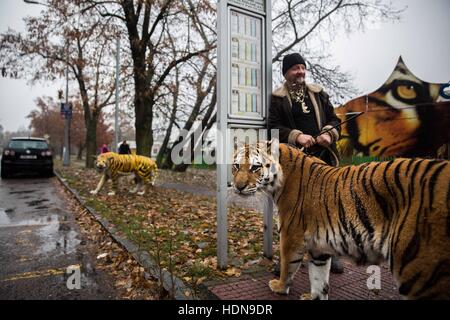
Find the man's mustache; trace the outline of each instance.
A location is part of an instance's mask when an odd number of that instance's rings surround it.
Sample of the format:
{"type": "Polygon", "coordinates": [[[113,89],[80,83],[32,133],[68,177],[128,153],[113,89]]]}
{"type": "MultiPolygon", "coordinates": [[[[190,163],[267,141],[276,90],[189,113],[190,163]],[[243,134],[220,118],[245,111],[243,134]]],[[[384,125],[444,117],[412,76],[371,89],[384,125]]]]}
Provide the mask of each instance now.
{"type": "Polygon", "coordinates": [[[288,83],[291,88],[292,89],[297,90],[295,89],[300,89],[303,85],[305,81],[305,79],[304,77],[301,77],[297,78],[293,81],[289,81],[288,83]]]}

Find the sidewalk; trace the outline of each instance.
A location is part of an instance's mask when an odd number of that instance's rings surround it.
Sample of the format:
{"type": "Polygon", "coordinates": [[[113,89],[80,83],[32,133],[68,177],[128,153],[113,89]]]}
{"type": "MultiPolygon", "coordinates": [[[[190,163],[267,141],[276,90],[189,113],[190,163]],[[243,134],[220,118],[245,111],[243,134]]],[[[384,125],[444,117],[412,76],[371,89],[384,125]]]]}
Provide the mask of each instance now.
{"type": "MultiPolygon", "coordinates": [[[[238,278],[221,283],[215,283],[213,282],[205,284],[212,298],[223,300],[300,300],[304,294],[310,292],[310,288],[308,270],[306,266],[302,266],[298,271],[295,277],[294,282],[290,289],[290,293],[286,296],[273,293],[268,286],[268,282],[277,277],[268,272],[261,272],[256,274],[244,275],[238,278]]],[[[359,267],[349,263],[344,263],[345,269],[344,274],[330,274],[330,300],[396,300],[400,299],[398,292],[393,280],[392,276],[386,267],[381,266],[381,290],[377,293],[368,289],[366,282],[370,275],[366,271],[366,266],[359,267]]]]}

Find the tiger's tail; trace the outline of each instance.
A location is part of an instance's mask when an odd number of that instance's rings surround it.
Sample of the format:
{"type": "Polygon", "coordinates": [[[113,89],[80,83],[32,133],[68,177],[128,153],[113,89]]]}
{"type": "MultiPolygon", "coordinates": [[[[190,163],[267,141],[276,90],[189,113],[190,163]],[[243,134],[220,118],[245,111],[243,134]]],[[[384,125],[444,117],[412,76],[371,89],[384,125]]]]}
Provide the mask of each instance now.
{"type": "Polygon", "coordinates": [[[152,171],[151,177],[151,181],[150,182],[152,186],[154,186],[157,178],[158,178],[159,172],[156,162],[154,162],[151,169],[152,171]]]}

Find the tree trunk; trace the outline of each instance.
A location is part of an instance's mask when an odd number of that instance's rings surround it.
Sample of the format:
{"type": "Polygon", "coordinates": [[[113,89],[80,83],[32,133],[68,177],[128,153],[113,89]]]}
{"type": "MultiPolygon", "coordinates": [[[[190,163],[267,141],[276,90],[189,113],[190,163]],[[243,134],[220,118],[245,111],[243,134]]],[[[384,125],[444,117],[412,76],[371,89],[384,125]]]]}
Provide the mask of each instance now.
{"type": "MultiPolygon", "coordinates": [[[[172,131],[172,129],[176,119],[176,114],[178,105],[179,89],[179,72],[177,67],[176,70],[176,81],[175,83],[176,87],[173,93],[172,112],[169,120],[169,124],[162,144],[157,157],[157,166],[160,168],[169,169],[173,166],[172,162],[169,167],[166,166],[164,159],[167,159],[168,145],[172,131]]],[[[170,159],[170,154],[169,157],[170,159]]]]}
{"type": "MultiPolygon", "coordinates": [[[[214,89],[212,97],[207,110],[203,118],[201,123],[201,127],[206,134],[207,129],[208,131],[216,121],[216,114],[211,118],[212,115],[216,106],[217,96],[217,92],[215,84],[214,89]]],[[[190,141],[191,163],[194,159],[196,152],[202,151],[204,141],[202,140],[205,138],[204,134],[200,134],[199,141],[194,141],[194,132],[186,139],[190,141]],[[196,144],[198,147],[195,149],[196,144]],[[197,142],[201,141],[201,143],[197,142]]],[[[185,172],[190,164],[182,163],[175,166],[173,170],[177,172],[185,172]]],[[[170,152],[168,156],[170,157],[170,152]]],[[[203,158],[203,153],[202,156],[203,158]]]]}
{"type": "Polygon", "coordinates": [[[171,117],[169,125],[166,131],[166,135],[165,136],[157,157],[157,165],[159,168],[163,168],[167,169],[166,165],[166,161],[163,162],[164,159],[167,159],[167,156],[168,148],[167,148],[172,130],[174,119],[171,117]]]}
{"type": "Polygon", "coordinates": [[[150,157],[153,143],[153,133],[152,129],[153,111],[154,100],[153,99],[153,93],[150,88],[149,78],[146,72],[145,51],[145,46],[142,45],[137,35],[133,36],[134,41],[131,41],[132,55],[134,71],[134,89],[135,93],[134,97],[135,111],[135,126],[136,154],[150,157]]]}
{"type": "Polygon", "coordinates": [[[79,144],[78,148],[77,159],[78,160],[82,160],[83,146],[83,144],[79,144]]]}
{"type": "Polygon", "coordinates": [[[175,141],[170,148],[168,148],[164,155],[164,157],[162,163],[162,168],[165,169],[173,169],[174,164],[171,155],[172,151],[174,146],[181,142],[181,138],[179,136],[178,140],[175,141]]]}
{"type": "MultiPolygon", "coordinates": [[[[200,105],[201,104],[198,104],[194,106],[194,107],[189,118],[186,122],[183,128],[183,132],[189,132],[191,129],[199,113],[200,105]]],[[[171,157],[172,151],[179,143],[182,143],[184,146],[187,142],[187,138],[185,141],[182,136],[181,134],[176,141],[171,147],[170,149],[166,154],[166,158],[164,162],[169,166],[171,166],[168,168],[172,168],[173,164],[171,157]]]]}
{"type": "Polygon", "coordinates": [[[97,154],[97,121],[98,121],[97,117],[92,117],[91,120],[86,121],[86,140],[85,144],[86,148],[86,157],[85,164],[86,168],[93,168],[94,166],[94,159],[97,154]]]}
{"type": "MultiPolygon", "coordinates": [[[[135,100],[135,110],[136,118],[135,122],[136,136],[136,146],[137,148],[136,153],[140,155],[151,157],[151,151],[153,143],[153,132],[152,128],[153,108],[153,101],[150,99],[138,99],[142,101],[135,100]]],[[[143,95],[146,93],[136,89],[135,95],[143,95]]],[[[135,87],[138,89],[139,85],[135,87]]]]}

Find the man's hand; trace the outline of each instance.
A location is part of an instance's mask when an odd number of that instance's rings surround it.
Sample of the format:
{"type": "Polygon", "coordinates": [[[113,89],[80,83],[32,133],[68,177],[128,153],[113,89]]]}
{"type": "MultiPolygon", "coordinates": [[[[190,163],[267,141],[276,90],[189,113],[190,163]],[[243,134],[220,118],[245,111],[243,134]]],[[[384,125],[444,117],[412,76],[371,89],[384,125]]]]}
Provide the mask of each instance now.
{"type": "Polygon", "coordinates": [[[297,138],[296,143],[302,146],[302,147],[309,148],[315,144],[316,142],[316,140],[310,135],[304,134],[300,134],[297,138]]]}
{"type": "Polygon", "coordinates": [[[322,146],[327,147],[331,145],[332,141],[330,134],[326,133],[322,134],[317,137],[317,143],[322,146]]]}

